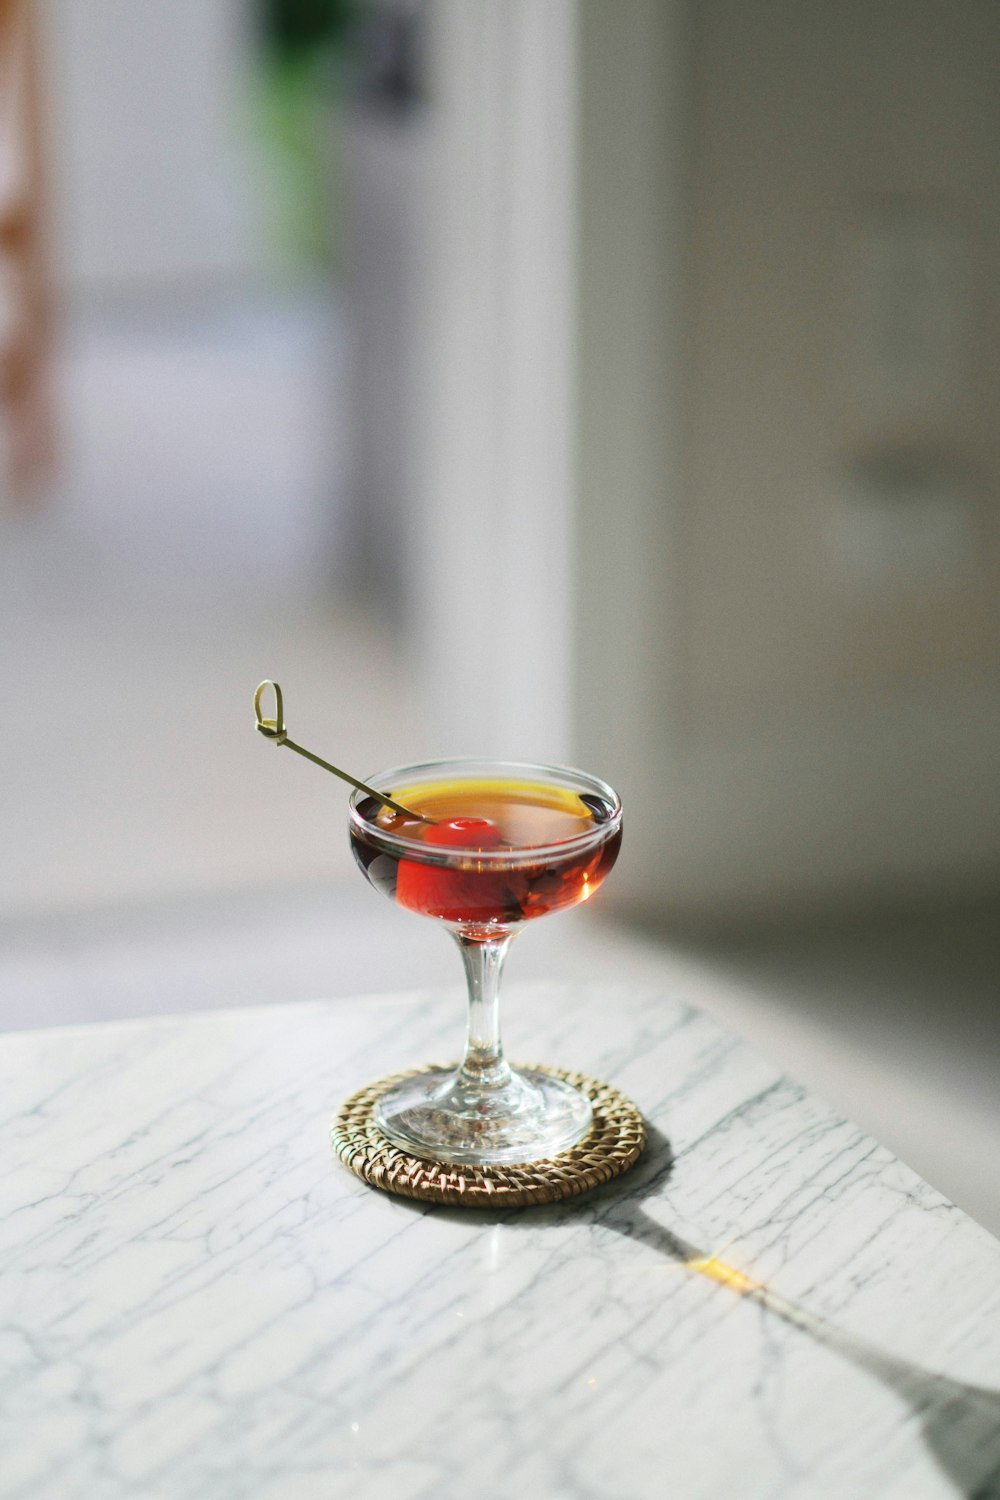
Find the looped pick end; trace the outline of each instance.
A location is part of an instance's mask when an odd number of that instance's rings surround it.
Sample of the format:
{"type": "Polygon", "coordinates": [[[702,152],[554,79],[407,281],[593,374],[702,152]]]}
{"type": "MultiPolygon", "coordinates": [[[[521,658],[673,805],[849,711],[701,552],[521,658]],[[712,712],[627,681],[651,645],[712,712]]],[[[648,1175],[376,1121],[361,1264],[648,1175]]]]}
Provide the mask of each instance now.
{"type": "Polygon", "coordinates": [[[254,696],[254,708],[258,731],[279,745],[285,742],[287,734],[283,716],[283,702],[280,686],[272,680],[266,679],[257,686],[254,696]],[[273,689],[275,713],[273,718],[265,718],[262,712],[261,701],[266,689],[273,689]]]}
{"type": "Polygon", "coordinates": [[[358,790],[387,806],[408,819],[428,823],[434,821],[420,813],[413,812],[386,794],[376,789],[296,743],[288,737],[283,715],[283,703],[281,689],[277,683],[267,678],[257,686],[254,696],[254,707],[257,730],[278,746],[283,745],[345,781],[358,790]],[[274,693],[274,718],[264,718],[261,706],[263,695],[268,688],[274,693]]]}

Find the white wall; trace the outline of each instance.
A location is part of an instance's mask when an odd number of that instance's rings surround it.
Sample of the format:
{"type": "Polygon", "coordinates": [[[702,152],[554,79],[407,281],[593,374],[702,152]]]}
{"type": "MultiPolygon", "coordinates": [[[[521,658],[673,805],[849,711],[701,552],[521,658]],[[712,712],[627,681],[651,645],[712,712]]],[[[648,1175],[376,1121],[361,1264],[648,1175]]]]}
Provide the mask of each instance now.
{"type": "Polygon", "coordinates": [[[524,759],[565,759],[569,752],[570,652],[568,602],[572,579],[572,392],[573,383],[575,7],[572,0],[435,0],[428,8],[427,174],[420,279],[412,443],[419,484],[408,526],[385,544],[405,548],[414,584],[415,622],[411,650],[412,670],[430,702],[436,753],[481,753],[524,759]]]}
{"type": "Polygon", "coordinates": [[[1000,865],[1000,651],[995,337],[998,195],[990,165],[1000,152],[988,59],[998,54],[1000,11],[979,4],[947,12],[932,1],[827,7],[786,0],[746,7],[734,0],[478,5],[436,0],[431,13],[430,154],[415,468],[423,490],[407,536],[422,613],[414,638],[416,671],[435,701],[435,748],[562,756],[588,764],[620,787],[629,808],[626,854],[608,891],[624,905],[710,918],[843,906],[991,881],[1000,865]]]}
{"type": "Polygon", "coordinates": [[[1000,249],[1000,121],[996,109],[1000,9],[990,5],[941,6],[936,0],[822,5],[713,0],[692,8],[689,423],[682,696],[692,722],[755,722],[770,712],[811,711],[836,697],[846,712],[857,712],[888,688],[948,694],[954,674],[992,674],[1000,631],[1000,421],[1000,300],[996,272],[1000,249]],[[893,494],[858,493],[859,473],[878,474],[888,468],[893,494]],[[885,520],[897,544],[880,551],[877,522],[885,520]]]}
{"type": "Polygon", "coordinates": [[[582,4],[579,8],[578,281],[575,301],[577,376],[574,656],[574,754],[617,786],[626,806],[626,847],[607,897],[634,908],[644,899],[661,901],[664,857],[672,848],[681,809],[676,796],[679,743],[675,711],[677,637],[671,627],[677,583],[676,524],[682,508],[681,398],[683,379],[686,102],[685,6],[678,0],[635,0],[627,7],[582,4]]]}
{"type": "Polygon", "coordinates": [[[861,904],[876,897],[945,891],[994,879],[1000,863],[1000,545],[996,262],[1000,243],[995,61],[1000,52],[1000,13],[992,6],[939,7],[930,0],[833,6],[701,0],[695,5],[581,6],[580,546],[577,724],[581,755],[619,781],[632,813],[615,892],[634,906],[706,916],[861,904]],[[891,306],[873,315],[871,272],[858,283],[858,250],[900,231],[923,244],[943,227],[951,260],[934,296],[881,281],[891,306]],[[915,476],[890,493],[858,492],[857,465],[901,458],[915,476]],[[873,390],[872,368],[904,389],[873,390]]]}

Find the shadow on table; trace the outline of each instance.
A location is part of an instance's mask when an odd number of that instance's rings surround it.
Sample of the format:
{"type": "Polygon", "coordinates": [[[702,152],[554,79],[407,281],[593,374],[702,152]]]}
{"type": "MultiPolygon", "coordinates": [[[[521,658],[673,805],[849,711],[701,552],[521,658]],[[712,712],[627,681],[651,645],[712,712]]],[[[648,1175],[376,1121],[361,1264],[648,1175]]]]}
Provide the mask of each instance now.
{"type": "MultiPolygon", "coordinates": [[[[540,1208],[499,1212],[475,1211],[489,1221],[537,1226],[540,1220],[559,1224],[575,1218],[588,1219],[645,1245],[693,1273],[706,1277],[722,1288],[750,1300],[878,1380],[905,1401],[919,1422],[921,1435],[937,1464],[965,1500],[1000,1500],[1000,1391],[966,1384],[916,1366],[815,1315],[665,1227],[646,1210],[668,1183],[675,1161],[668,1139],[649,1125],[647,1147],[638,1164],[629,1173],[586,1197],[540,1208]]],[[[467,1210],[431,1209],[464,1220],[467,1210]]]]}
{"type": "Polygon", "coordinates": [[[908,1404],[920,1423],[921,1436],[944,1474],[967,1500],[1000,1500],[1000,1391],[969,1385],[918,1367],[817,1316],[673,1233],[649,1214],[646,1206],[667,1183],[673,1166],[673,1155],[667,1138],[649,1126],[647,1150],[630,1183],[626,1177],[600,1191],[590,1206],[603,1225],[642,1243],[738,1295],[749,1299],[885,1384],[908,1404]]]}

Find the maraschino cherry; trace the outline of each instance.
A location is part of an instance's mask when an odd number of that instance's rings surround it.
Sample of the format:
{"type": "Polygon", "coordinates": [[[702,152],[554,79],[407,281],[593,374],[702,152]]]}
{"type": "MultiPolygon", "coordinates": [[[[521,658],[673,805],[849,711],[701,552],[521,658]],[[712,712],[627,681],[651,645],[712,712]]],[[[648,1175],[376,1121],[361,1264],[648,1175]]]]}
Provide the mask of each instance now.
{"type": "MultiPolygon", "coordinates": [[[[400,861],[397,872],[396,899],[405,908],[446,921],[462,922],[474,918],[477,908],[488,914],[502,903],[507,881],[503,873],[436,865],[405,858],[400,861]]],[[[421,844],[466,850],[472,855],[499,847],[502,842],[499,827],[491,820],[473,817],[459,817],[449,821],[432,824],[422,831],[421,844]]]]}

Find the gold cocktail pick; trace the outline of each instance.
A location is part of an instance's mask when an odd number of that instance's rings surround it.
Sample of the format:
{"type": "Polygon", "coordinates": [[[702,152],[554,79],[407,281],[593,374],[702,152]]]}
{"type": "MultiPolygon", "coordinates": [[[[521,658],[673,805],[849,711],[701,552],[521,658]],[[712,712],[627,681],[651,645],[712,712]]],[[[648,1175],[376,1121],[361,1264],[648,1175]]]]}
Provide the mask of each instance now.
{"type": "Polygon", "coordinates": [[[409,818],[428,823],[434,821],[421,814],[415,812],[342,769],[337,767],[291,740],[288,736],[284,721],[282,692],[277,682],[266,679],[257,686],[254,696],[254,708],[258,731],[279,746],[283,745],[337,776],[378,801],[409,818]],[[275,717],[266,719],[262,714],[261,703],[264,692],[269,688],[273,690],[275,702],[275,717]]]}

